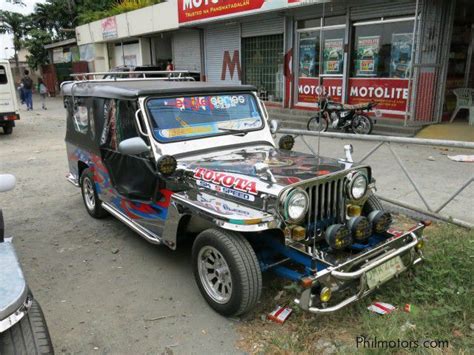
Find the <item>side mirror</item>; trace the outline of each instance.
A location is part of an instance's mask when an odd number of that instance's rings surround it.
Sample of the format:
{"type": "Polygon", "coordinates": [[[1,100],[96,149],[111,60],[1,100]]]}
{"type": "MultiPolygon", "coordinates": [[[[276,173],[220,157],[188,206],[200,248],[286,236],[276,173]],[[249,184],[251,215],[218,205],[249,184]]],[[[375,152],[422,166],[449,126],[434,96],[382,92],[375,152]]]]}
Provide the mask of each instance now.
{"type": "Polygon", "coordinates": [[[274,120],[270,120],[269,123],[271,133],[274,134],[278,131],[279,126],[278,121],[274,120]]]}
{"type": "Polygon", "coordinates": [[[15,186],[16,182],[15,176],[10,174],[0,174],[0,192],[4,192],[12,190],[15,186]]]}
{"type": "Polygon", "coordinates": [[[120,153],[130,155],[136,155],[150,151],[150,148],[141,137],[133,137],[135,138],[130,138],[123,141],[119,143],[118,150],[120,153]]]}

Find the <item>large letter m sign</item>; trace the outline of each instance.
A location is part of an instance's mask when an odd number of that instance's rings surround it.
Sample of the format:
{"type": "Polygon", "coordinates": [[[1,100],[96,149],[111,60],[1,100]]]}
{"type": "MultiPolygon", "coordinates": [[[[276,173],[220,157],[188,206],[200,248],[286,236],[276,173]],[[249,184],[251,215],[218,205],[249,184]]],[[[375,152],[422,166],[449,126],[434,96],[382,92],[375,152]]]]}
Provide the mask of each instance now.
{"type": "Polygon", "coordinates": [[[232,59],[231,59],[229,51],[224,51],[223,58],[222,70],[221,75],[221,80],[226,80],[227,69],[228,70],[230,75],[231,80],[233,80],[235,69],[237,68],[238,81],[239,80],[241,80],[241,70],[239,58],[239,52],[238,50],[234,50],[232,59]]]}

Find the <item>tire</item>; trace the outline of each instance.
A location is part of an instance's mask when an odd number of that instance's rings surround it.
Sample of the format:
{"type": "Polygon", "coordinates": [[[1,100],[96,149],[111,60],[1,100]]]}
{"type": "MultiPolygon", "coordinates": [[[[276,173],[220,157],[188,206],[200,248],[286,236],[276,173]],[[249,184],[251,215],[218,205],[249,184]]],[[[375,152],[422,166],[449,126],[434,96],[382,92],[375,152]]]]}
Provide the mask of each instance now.
{"type": "Polygon", "coordinates": [[[195,279],[201,293],[212,309],[224,316],[236,316],[246,313],[256,305],[260,297],[262,288],[262,275],[256,255],[249,242],[239,233],[215,229],[209,229],[200,233],[194,242],[192,250],[192,260],[195,279]],[[217,262],[221,263],[218,271],[214,266],[217,262]],[[209,280],[206,276],[214,277],[209,280]],[[205,267],[206,264],[212,267],[205,267]],[[217,290],[213,286],[217,286],[217,290]]]}
{"type": "Polygon", "coordinates": [[[24,355],[37,354],[39,355],[54,354],[52,343],[44,316],[40,306],[34,298],[29,312],[22,318],[22,320],[6,331],[0,334],[0,354],[5,355],[24,355]]]}
{"type": "Polygon", "coordinates": [[[93,176],[93,172],[90,168],[86,168],[83,172],[80,178],[80,186],[84,204],[88,213],[93,217],[98,219],[103,218],[107,216],[107,212],[102,208],[102,202],[99,198],[97,192],[93,176]]]}
{"type": "Polygon", "coordinates": [[[363,207],[362,213],[364,216],[368,216],[372,211],[376,210],[385,211],[384,207],[380,201],[374,194],[370,194],[368,199],[363,207]]]}
{"type": "Polygon", "coordinates": [[[318,115],[310,118],[307,124],[307,130],[309,131],[322,132],[326,132],[328,129],[329,123],[326,117],[323,117],[323,119],[320,126],[320,123],[319,125],[320,119],[320,115],[318,115]]]}
{"type": "Polygon", "coordinates": [[[372,132],[373,128],[373,122],[371,118],[369,116],[365,115],[355,115],[352,121],[352,126],[351,124],[352,131],[356,134],[369,134],[372,132]]]}
{"type": "Polygon", "coordinates": [[[3,126],[3,131],[5,135],[9,135],[12,134],[13,128],[13,127],[9,125],[7,126],[3,126]]]}

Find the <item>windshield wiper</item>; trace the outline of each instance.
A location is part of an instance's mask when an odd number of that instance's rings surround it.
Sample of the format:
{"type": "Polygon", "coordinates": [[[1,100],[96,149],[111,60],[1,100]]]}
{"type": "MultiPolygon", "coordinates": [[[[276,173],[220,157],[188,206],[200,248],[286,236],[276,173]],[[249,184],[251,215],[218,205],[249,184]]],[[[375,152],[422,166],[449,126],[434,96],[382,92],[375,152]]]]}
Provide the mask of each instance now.
{"type": "Polygon", "coordinates": [[[224,128],[219,127],[218,130],[221,131],[232,133],[234,135],[239,136],[243,136],[247,135],[248,131],[240,130],[236,129],[224,128]]]}

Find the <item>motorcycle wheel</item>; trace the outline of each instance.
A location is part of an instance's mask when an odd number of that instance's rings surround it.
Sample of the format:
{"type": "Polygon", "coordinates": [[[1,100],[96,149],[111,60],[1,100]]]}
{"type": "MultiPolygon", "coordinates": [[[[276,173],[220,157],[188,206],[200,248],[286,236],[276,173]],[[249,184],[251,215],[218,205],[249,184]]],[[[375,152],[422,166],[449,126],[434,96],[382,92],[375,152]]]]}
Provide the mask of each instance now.
{"type": "Polygon", "coordinates": [[[373,128],[373,122],[370,117],[369,117],[365,115],[355,115],[352,121],[352,126],[351,124],[352,131],[356,134],[369,134],[372,132],[373,128]]]}
{"type": "Polygon", "coordinates": [[[318,115],[310,118],[307,124],[307,130],[309,131],[322,132],[326,132],[328,129],[329,123],[326,117],[323,117],[322,121],[320,123],[320,115],[318,115]]]}

